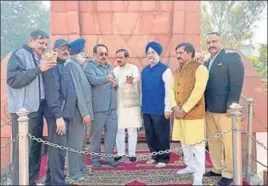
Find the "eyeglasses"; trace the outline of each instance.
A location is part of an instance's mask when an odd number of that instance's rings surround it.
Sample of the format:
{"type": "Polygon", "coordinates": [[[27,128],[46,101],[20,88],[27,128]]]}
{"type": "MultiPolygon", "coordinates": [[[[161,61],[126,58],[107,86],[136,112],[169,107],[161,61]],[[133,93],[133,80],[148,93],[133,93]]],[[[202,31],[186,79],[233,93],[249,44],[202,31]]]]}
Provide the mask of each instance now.
{"type": "Polygon", "coordinates": [[[108,54],[107,52],[101,52],[97,54],[99,55],[97,56],[106,56],[107,58],[108,54]]]}

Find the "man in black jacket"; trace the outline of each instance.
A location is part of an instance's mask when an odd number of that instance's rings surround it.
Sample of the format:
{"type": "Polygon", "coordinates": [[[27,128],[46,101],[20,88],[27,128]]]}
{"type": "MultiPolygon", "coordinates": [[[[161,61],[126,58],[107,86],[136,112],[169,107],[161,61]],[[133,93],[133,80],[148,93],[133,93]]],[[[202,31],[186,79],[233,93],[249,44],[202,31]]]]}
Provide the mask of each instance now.
{"type": "MultiPolygon", "coordinates": [[[[239,55],[234,52],[227,51],[222,47],[220,34],[216,32],[208,33],[207,43],[208,45],[208,50],[211,54],[211,57],[205,64],[209,70],[209,78],[206,89],[205,96],[207,113],[206,114],[206,128],[208,137],[213,136],[224,131],[232,128],[231,117],[231,111],[230,107],[232,103],[238,103],[240,98],[244,79],[244,67],[239,55]]],[[[230,132],[221,137],[208,141],[210,154],[212,161],[213,167],[212,171],[205,173],[205,176],[222,176],[218,183],[220,185],[228,185],[232,183],[233,177],[232,137],[232,133],[230,132]]]]}
{"type": "MultiPolygon", "coordinates": [[[[69,120],[73,117],[74,113],[73,106],[75,103],[76,98],[73,85],[70,77],[63,77],[63,73],[64,65],[65,61],[69,58],[70,46],[66,40],[60,39],[55,41],[53,51],[58,52],[57,65],[55,68],[49,70],[43,74],[44,83],[45,87],[46,103],[46,107],[45,116],[47,121],[48,127],[48,141],[63,146],[67,147],[67,140],[69,120]],[[67,86],[72,86],[72,88],[68,88],[67,86]]],[[[66,185],[64,173],[65,159],[66,151],[59,148],[49,146],[48,150],[49,158],[45,184],[48,185],[66,185]]]]}

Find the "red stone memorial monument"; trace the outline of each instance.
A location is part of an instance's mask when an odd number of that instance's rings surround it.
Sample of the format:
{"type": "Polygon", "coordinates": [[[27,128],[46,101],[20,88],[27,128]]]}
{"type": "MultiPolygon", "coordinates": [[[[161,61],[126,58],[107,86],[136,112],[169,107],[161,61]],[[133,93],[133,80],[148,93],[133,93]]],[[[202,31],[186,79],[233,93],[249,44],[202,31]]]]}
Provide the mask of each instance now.
{"type": "MultiPolygon", "coordinates": [[[[86,39],[86,50],[91,57],[92,55],[93,46],[98,43],[102,43],[108,46],[109,50],[109,63],[115,66],[115,51],[120,48],[124,48],[128,50],[130,55],[130,62],[138,65],[140,70],[146,65],[145,56],[145,45],[151,40],[158,40],[162,45],[164,50],[162,56],[162,61],[174,70],[177,66],[177,62],[175,56],[175,48],[177,44],[184,41],[191,42],[195,47],[198,52],[201,48],[200,37],[201,25],[200,16],[200,1],[51,1],[51,45],[56,39],[61,38],[71,41],[79,37],[86,39]]],[[[253,97],[256,101],[256,114],[263,123],[267,124],[267,99],[263,83],[251,64],[247,60],[240,52],[245,68],[245,81],[242,94],[248,97],[253,97]]],[[[2,60],[1,67],[1,125],[5,125],[1,129],[1,144],[10,141],[11,133],[6,98],[6,67],[9,56],[8,55],[2,60]]],[[[1,162],[7,162],[7,165],[10,161],[10,148],[1,149],[1,162]]],[[[254,122],[254,132],[265,131],[262,127],[254,122]]],[[[2,163],[0,168],[5,168],[2,163]]],[[[47,134],[45,129],[44,135],[47,134]]]]}

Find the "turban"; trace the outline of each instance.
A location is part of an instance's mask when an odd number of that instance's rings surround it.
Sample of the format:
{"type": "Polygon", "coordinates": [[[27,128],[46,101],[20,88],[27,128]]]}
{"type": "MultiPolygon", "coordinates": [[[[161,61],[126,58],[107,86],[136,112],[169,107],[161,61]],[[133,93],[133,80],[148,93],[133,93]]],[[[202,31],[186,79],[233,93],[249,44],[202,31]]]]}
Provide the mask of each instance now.
{"type": "Polygon", "coordinates": [[[146,45],[145,52],[147,53],[149,49],[150,48],[151,48],[160,56],[162,53],[162,46],[160,45],[161,44],[155,41],[152,41],[150,42],[146,45]]]}
{"type": "Polygon", "coordinates": [[[84,39],[80,38],[78,39],[77,39],[71,42],[70,44],[71,48],[71,52],[70,53],[71,55],[75,55],[80,53],[84,50],[85,46],[85,42],[86,42],[84,39]]]}

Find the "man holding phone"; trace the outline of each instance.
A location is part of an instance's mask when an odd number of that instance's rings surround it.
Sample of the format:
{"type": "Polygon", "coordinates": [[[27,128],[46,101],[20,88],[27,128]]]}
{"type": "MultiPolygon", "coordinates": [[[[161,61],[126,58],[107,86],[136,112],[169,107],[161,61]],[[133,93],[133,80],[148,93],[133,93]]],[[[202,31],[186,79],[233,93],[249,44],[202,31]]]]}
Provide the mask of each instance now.
{"type": "MultiPolygon", "coordinates": [[[[70,46],[67,41],[62,39],[55,40],[51,58],[57,57],[57,64],[55,68],[51,69],[43,74],[44,81],[46,94],[46,109],[45,116],[47,121],[48,127],[48,141],[63,146],[67,146],[67,142],[68,126],[69,121],[74,115],[73,105],[75,105],[76,96],[74,90],[74,86],[71,81],[65,83],[63,76],[64,62],[69,58],[70,46]],[[68,95],[68,99],[66,99],[66,95],[68,95]],[[70,88],[66,87],[73,86],[70,88]]],[[[48,149],[49,159],[45,183],[47,185],[66,185],[64,173],[65,159],[66,151],[61,149],[49,146],[48,149]]]]}
{"type": "MultiPolygon", "coordinates": [[[[28,44],[13,52],[8,62],[7,71],[7,89],[8,109],[11,114],[12,136],[15,137],[18,135],[18,115],[16,114],[21,108],[25,108],[29,113],[28,127],[29,133],[38,138],[42,138],[43,130],[43,122],[45,93],[42,73],[56,66],[56,61],[51,61],[43,59],[42,55],[47,47],[49,37],[43,30],[36,30],[31,32],[28,38],[27,37],[28,44]]],[[[35,180],[38,178],[39,174],[41,158],[41,145],[43,144],[30,140],[29,149],[29,185],[36,185],[35,180]]],[[[12,148],[12,185],[19,185],[19,161],[18,142],[14,142],[12,148]]]]}
{"type": "MultiPolygon", "coordinates": [[[[105,154],[113,154],[114,147],[116,138],[117,128],[117,111],[116,113],[117,105],[116,93],[117,89],[117,82],[114,77],[111,65],[109,65],[107,61],[108,53],[108,47],[102,44],[97,44],[93,49],[94,60],[91,60],[85,64],[83,68],[89,82],[92,86],[92,96],[94,116],[94,120],[92,124],[91,133],[91,139],[90,143],[91,147],[91,152],[100,153],[101,148],[101,141],[103,130],[104,132],[105,154]]],[[[116,168],[119,164],[118,162],[114,161],[114,159],[109,157],[105,157],[103,163],[109,165],[116,168]]],[[[95,156],[91,156],[91,162],[94,167],[101,167],[100,161],[98,156],[94,155],[95,156]]]]}

